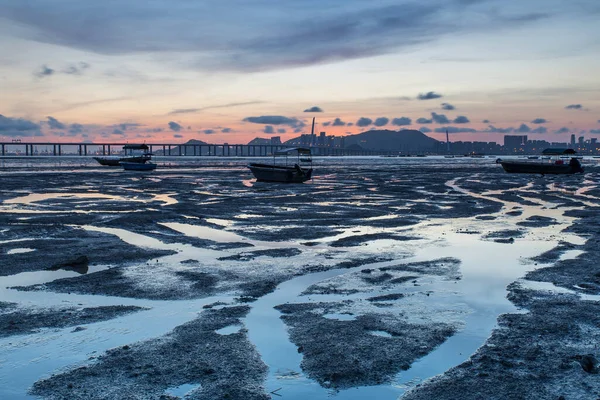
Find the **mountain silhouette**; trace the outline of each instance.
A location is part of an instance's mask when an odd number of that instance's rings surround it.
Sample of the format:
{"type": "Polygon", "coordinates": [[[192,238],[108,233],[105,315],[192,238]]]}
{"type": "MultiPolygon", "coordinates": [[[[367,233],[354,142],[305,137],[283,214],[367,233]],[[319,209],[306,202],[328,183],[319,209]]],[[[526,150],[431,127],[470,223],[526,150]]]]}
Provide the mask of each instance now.
{"type": "Polygon", "coordinates": [[[348,147],[355,144],[366,150],[410,151],[422,151],[434,148],[439,142],[417,130],[405,130],[396,131],[388,130],[372,130],[353,135],[345,136],[345,145],[348,147]]]}

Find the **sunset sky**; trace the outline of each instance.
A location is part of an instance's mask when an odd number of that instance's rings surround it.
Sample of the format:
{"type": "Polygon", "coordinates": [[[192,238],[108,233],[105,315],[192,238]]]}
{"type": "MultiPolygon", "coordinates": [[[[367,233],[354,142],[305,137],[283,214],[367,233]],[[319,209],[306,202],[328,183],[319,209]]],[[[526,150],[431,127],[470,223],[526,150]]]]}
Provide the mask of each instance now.
{"type": "Polygon", "coordinates": [[[453,0],[437,1],[281,0],[0,0],[0,140],[93,142],[182,142],[193,138],[213,143],[245,143],[256,137],[281,136],[283,140],[310,132],[310,120],[316,116],[317,130],[340,136],[372,129],[417,129],[440,140],[448,128],[454,140],[502,141],[505,133],[524,133],[535,139],[564,142],[571,134],[600,137],[600,0],[453,0]]]}

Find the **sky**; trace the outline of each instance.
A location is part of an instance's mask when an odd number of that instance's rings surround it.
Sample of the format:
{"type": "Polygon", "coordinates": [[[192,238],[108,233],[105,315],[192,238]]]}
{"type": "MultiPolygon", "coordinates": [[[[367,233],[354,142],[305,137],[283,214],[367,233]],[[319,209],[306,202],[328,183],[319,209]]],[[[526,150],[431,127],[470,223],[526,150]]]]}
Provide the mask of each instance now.
{"type": "Polygon", "coordinates": [[[448,0],[440,1],[286,0],[0,0],[0,125],[0,141],[109,142],[181,143],[193,138],[211,143],[245,143],[256,137],[280,136],[284,140],[309,132],[312,118],[316,118],[316,131],[334,135],[353,134],[372,129],[416,129],[443,141],[447,129],[454,140],[472,140],[502,143],[504,134],[527,134],[531,140],[567,141],[572,133],[587,139],[600,136],[600,2],[596,0],[448,0]]]}

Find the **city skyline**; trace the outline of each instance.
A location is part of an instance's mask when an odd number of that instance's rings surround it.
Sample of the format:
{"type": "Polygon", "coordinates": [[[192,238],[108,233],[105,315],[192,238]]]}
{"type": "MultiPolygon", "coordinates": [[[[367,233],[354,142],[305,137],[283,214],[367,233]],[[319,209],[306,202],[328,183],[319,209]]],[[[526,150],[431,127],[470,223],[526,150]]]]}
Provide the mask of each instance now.
{"type": "Polygon", "coordinates": [[[570,135],[600,136],[600,86],[594,74],[600,66],[600,29],[596,22],[600,7],[595,1],[531,1],[527,2],[471,1],[430,2],[425,4],[387,0],[373,4],[356,1],[345,2],[343,7],[332,1],[282,2],[274,5],[264,1],[194,2],[86,2],[33,0],[26,3],[9,0],[0,2],[0,44],[7,50],[0,55],[0,138],[4,140],[184,142],[193,138],[215,143],[246,143],[256,137],[281,136],[283,141],[310,132],[310,121],[317,116],[316,131],[338,136],[374,129],[415,129],[442,141],[448,128],[452,140],[500,142],[505,134],[525,134],[540,140],[568,142],[570,135]]]}

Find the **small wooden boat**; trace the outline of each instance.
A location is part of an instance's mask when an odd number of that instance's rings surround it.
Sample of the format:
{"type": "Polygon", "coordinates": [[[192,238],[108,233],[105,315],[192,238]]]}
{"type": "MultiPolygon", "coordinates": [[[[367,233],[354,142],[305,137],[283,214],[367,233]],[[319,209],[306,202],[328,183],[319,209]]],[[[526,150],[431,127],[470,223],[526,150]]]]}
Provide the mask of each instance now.
{"type": "Polygon", "coordinates": [[[310,148],[292,148],[281,150],[274,153],[274,164],[251,163],[247,166],[251,171],[258,181],[267,182],[296,183],[301,183],[311,179],[313,170],[311,152],[310,148]],[[297,162],[292,166],[288,165],[288,156],[297,154],[297,162]],[[275,156],[285,156],[285,164],[279,164],[275,163],[275,156]],[[311,167],[301,167],[301,163],[309,163],[311,167]]]}
{"type": "Polygon", "coordinates": [[[547,174],[567,174],[582,173],[585,171],[577,158],[571,156],[570,161],[566,162],[560,156],[565,154],[572,155],[576,153],[573,149],[565,149],[551,148],[543,151],[542,154],[552,156],[555,158],[535,160],[497,160],[497,163],[500,163],[505,171],[509,173],[531,173],[544,175],[547,174]]]}
{"type": "Polygon", "coordinates": [[[150,162],[143,163],[131,162],[127,162],[123,161],[125,162],[120,162],[120,164],[123,168],[125,170],[144,171],[148,171],[156,169],[157,165],[157,164],[150,162]]]}
{"type": "Polygon", "coordinates": [[[117,167],[121,165],[120,162],[141,163],[145,163],[151,159],[151,154],[148,152],[149,148],[146,144],[126,144],[123,148],[124,156],[113,156],[93,157],[98,163],[104,166],[110,166],[117,167]]]}

